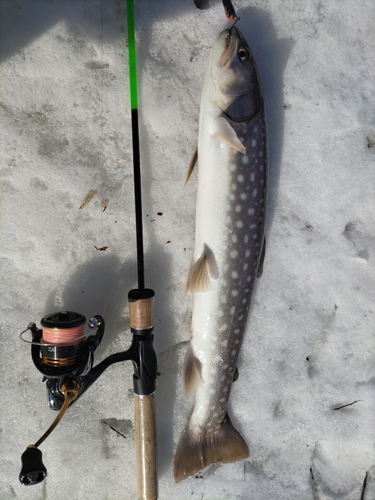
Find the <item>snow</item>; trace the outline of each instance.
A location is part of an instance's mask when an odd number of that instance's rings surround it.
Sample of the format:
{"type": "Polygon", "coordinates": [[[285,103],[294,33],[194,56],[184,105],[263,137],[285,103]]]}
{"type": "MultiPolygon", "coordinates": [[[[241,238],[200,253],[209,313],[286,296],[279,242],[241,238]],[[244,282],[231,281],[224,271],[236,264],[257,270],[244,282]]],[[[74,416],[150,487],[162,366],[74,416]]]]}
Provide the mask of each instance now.
{"type": "MultiPolygon", "coordinates": [[[[173,453],[193,403],[182,392],[181,370],[190,324],[192,297],[183,295],[183,285],[193,246],[196,173],[184,188],[185,174],[196,143],[201,86],[207,55],[218,33],[227,26],[220,1],[210,1],[207,10],[198,10],[192,1],[138,2],[135,7],[137,44],[145,245],[146,284],[156,291],[155,340],[160,375],[156,386],[160,498],[185,500],[220,499],[290,500],[317,499],[375,499],[375,444],[374,229],[375,99],[374,94],[375,6],[371,0],[294,1],[236,1],[240,29],[252,48],[263,83],[269,124],[270,166],[266,257],[263,274],[254,293],[252,311],[240,356],[238,380],[233,386],[229,407],[231,418],[250,446],[250,458],[243,462],[213,466],[175,486],[172,473],[173,453]]],[[[33,1],[3,1],[0,6],[1,240],[1,446],[0,497],[23,499],[136,499],[132,368],[129,363],[112,366],[68,412],[54,432],[40,447],[49,474],[42,484],[25,488],[19,483],[20,457],[26,446],[40,438],[56,415],[46,406],[44,385],[19,334],[31,322],[59,309],[77,310],[87,317],[102,313],[107,323],[105,338],[96,353],[97,361],[130,345],[127,292],[136,285],[136,265],[125,2],[119,0],[33,1]],[[83,210],[78,207],[91,188],[99,192],[83,210]],[[104,213],[100,202],[110,200],[104,213]]]]}

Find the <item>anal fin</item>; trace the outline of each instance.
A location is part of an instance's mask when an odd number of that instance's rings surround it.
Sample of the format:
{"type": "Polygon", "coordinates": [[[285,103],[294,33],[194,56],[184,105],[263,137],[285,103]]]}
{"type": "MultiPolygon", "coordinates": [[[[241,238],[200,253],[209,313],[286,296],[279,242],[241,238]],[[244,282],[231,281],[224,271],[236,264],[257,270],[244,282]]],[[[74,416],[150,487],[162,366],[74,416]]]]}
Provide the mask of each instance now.
{"type": "Polygon", "coordinates": [[[189,429],[189,424],[186,428],[181,438],[176,451],[174,461],[174,478],[177,483],[207,466],[213,463],[218,462],[229,463],[244,459],[249,456],[249,449],[243,438],[233,426],[227,415],[219,431],[210,434],[206,434],[196,429],[189,429]]]}
{"type": "Polygon", "coordinates": [[[194,352],[190,340],[185,357],[184,366],[184,389],[186,394],[191,394],[202,380],[202,365],[198,358],[194,354],[194,352]]]}

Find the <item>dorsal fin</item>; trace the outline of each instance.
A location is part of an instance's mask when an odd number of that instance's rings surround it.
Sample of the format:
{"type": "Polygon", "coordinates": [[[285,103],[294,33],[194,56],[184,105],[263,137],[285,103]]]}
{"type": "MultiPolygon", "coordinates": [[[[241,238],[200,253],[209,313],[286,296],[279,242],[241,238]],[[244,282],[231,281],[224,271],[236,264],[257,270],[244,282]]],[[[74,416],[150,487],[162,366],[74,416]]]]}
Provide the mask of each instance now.
{"type": "Polygon", "coordinates": [[[259,279],[262,275],[263,271],[263,267],[265,255],[266,247],[266,240],[264,236],[261,255],[260,259],[257,272],[257,276],[259,279]]]}
{"type": "Polygon", "coordinates": [[[196,146],[191,160],[189,165],[187,174],[185,182],[185,186],[186,185],[194,169],[197,162],[198,156],[198,146],[196,146]]]}
{"type": "Polygon", "coordinates": [[[219,117],[214,120],[212,133],[213,137],[221,142],[234,149],[242,153],[242,154],[246,154],[246,149],[240,141],[235,131],[228,121],[228,120],[223,117],[219,117]]]}

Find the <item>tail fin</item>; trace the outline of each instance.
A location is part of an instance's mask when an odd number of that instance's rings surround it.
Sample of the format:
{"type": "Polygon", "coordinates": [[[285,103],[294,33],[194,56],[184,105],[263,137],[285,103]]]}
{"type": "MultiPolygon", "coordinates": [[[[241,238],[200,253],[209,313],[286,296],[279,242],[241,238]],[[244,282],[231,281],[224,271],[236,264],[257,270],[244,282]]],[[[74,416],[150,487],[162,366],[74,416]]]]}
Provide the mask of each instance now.
{"type": "Polygon", "coordinates": [[[194,430],[190,430],[187,426],[177,448],[174,460],[174,476],[177,483],[198,471],[211,464],[220,461],[224,463],[234,462],[249,457],[249,449],[242,437],[233,426],[227,415],[221,429],[214,433],[205,435],[194,430]]]}

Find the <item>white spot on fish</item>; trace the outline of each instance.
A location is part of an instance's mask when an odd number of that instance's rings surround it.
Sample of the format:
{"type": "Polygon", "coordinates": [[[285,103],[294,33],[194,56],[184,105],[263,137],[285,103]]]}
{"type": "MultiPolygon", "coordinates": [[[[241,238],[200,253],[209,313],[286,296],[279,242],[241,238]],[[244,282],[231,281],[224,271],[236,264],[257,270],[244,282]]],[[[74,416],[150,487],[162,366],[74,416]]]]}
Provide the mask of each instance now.
{"type": "Polygon", "coordinates": [[[228,368],[228,364],[224,364],[222,367],[223,370],[227,370],[228,368]]]}
{"type": "Polygon", "coordinates": [[[250,177],[250,179],[253,183],[255,179],[255,175],[253,172],[250,177]]]}
{"type": "Polygon", "coordinates": [[[244,177],[241,173],[240,175],[238,175],[237,179],[241,184],[244,180],[244,177]]]}
{"type": "Polygon", "coordinates": [[[243,226],[243,222],[240,220],[236,222],[236,226],[239,228],[242,228],[243,226]]]}
{"type": "Polygon", "coordinates": [[[241,200],[245,200],[247,198],[247,194],[245,193],[241,193],[240,198],[241,200]]]}
{"type": "Polygon", "coordinates": [[[245,257],[249,257],[251,253],[250,250],[247,249],[245,253],[245,257]]]}
{"type": "Polygon", "coordinates": [[[235,191],[237,186],[235,185],[237,184],[232,183],[231,188],[232,186],[232,191],[235,191]]]}
{"type": "Polygon", "coordinates": [[[227,298],[226,295],[222,295],[221,298],[221,303],[225,304],[227,302],[227,298]]]}
{"type": "Polygon", "coordinates": [[[236,164],[232,164],[229,166],[229,170],[232,172],[236,171],[237,167],[236,164]]]}
{"type": "Polygon", "coordinates": [[[239,321],[242,321],[244,317],[244,315],[240,315],[238,318],[239,321]]]}
{"type": "Polygon", "coordinates": [[[238,278],[238,273],[235,271],[232,272],[232,277],[234,278],[238,278]]]}
{"type": "Polygon", "coordinates": [[[223,269],[225,273],[228,269],[229,268],[229,264],[225,263],[227,264],[224,264],[223,269]]]}
{"type": "Polygon", "coordinates": [[[246,298],[242,300],[242,303],[245,304],[247,303],[247,298],[246,298]]]}
{"type": "Polygon", "coordinates": [[[236,243],[238,239],[237,236],[238,235],[233,234],[231,237],[232,242],[236,243]]]}
{"type": "Polygon", "coordinates": [[[235,259],[238,255],[238,251],[236,250],[232,250],[230,253],[231,258],[235,259]]]}
{"type": "Polygon", "coordinates": [[[219,402],[222,403],[224,403],[226,400],[226,398],[221,398],[219,402]]]}
{"type": "Polygon", "coordinates": [[[257,234],[254,234],[253,237],[253,239],[256,239],[257,238],[257,234]]]}
{"type": "Polygon", "coordinates": [[[229,198],[229,200],[233,201],[235,198],[234,194],[230,194],[228,198],[229,198]]]}
{"type": "Polygon", "coordinates": [[[246,262],[243,267],[243,269],[245,272],[248,268],[248,264],[246,262]]]}
{"type": "Polygon", "coordinates": [[[234,297],[238,296],[238,291],[236,290],[232,290],[231,295],[232,293],[233,298],[234,297]]]}
{"type": "Polygon", "coordinates": [[[232,354],[233,357],[237,352],[236,350],[232,350],[231,354],[232,354]]]}
{"type": "Polygon", "coordinates": [[[242,158],[242,162],[243,164],[247,164],[249,163],[249,159],[247,155],[244,155],[242,158]]]}
{"type": "Polygon", "coordinates": [[[230,314],[233,315],[234,315],[235,311],[235,306],[232,306],[230,310],[230,314]]]}
{"type": "Polygon", "coordinates": [[[237,346],[240,342],[241,341],[237,339],[236,341],[235,339],[235,343],[237,346]]]}
{"type": "Polygon", "coordinates": [[[240,329],[235,329],[234,332],[236,335],[240,333],[240,329]]]}
{"type": "Polygon", "coordinates": [[[251,143],[251,145],[254,149],[256,147],[257,143],[257,142],[254,138],[251,143]]]}
{"type": "Polygon", "coordinates": [[[242,207],[240,206],[242,205],[237,205],[235,208],[235,210],[236,212],[240,212],[242,207]]]}
{"type": "Polygon", "coordinates": [[[251,275],[247,277],[246,281],[249,282],[251,281],[252,277],[251,275]]]}
{"type": "Polygon", "coordinates": [[[249,237],[250,236],[246,235],[244,237],[244,243],[248,243],[249,237]]]}
{"type": "Polygon", "coordinates": [[[227,325],[225,324],[221,326],[218,331],[221,332],[225,331],[227,329],[227,325]]]}
{"type": "Polygon", "coordinates": [[[249,215],[253,215],[254,213],[254,209],[253,208],[249,208],[248,211],[248,213],[249,215]]]}
{"type": "Polygon", "coordinates": [[[251,224],[253,225],[250,225],[249,229],[254,229],[258,226],[255,224],[251,224]]]}
{"type": "Polygon", "coordinates": [[[252,195],[254,199],[257,195],[257,189],[253,189],[253,194],[252,195]]]}

